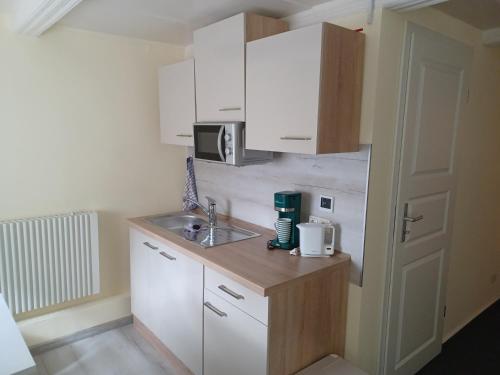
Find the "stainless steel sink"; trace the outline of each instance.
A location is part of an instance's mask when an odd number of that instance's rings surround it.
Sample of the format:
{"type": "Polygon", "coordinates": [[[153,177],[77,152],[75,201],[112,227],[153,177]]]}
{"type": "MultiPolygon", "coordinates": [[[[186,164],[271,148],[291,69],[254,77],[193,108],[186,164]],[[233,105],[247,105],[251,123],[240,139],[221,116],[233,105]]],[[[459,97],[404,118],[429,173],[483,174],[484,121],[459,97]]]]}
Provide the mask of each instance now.
{"type": "Polygon", "coordinates": [[[148,219],[149,222],[162,228],[172,232],[185,239],[196,243],[204,247],[210,247],[243,240],[260,236],[259,234],[240,228],[234,226],[224,225],[220,225],[211,228],[207,221],[193,214],[182,212],[177,212],[148,219]]]}

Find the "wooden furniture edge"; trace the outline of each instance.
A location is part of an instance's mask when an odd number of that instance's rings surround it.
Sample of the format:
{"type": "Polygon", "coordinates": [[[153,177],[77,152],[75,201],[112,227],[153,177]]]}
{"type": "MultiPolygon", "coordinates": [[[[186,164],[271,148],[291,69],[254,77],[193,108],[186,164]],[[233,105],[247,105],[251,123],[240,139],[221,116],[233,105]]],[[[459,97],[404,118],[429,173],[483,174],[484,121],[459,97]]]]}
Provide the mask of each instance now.
{"type": "Polygon", "coordinates": [[[157,350],[172,366],[176,375],[194,375],[188,367],[179,359],[157,338],[155,334],[140,321],[137,317],[133,316],[133,325],[137,332],[157,350]]]}
{"type": "Polygon", "coordinates": [[[337,354],[343,357],[345,350],[345,340],[346,334],[349,267],[343,267],[318,276],[274,295],[270,297],[269,306],[269,341],[268,374],[294,374],[329,354],[337,354]]]}
{"type": "Polygon", "coordinates": [[[364,45],[365,35],[361,33],[336,25],[328,23],[322,23],[322,36],[320,82],[320,101],[318,109],[318,154],[336,152],[354,152],[359,150],[359,140],[364,60],[364,45]]]}
{"type": "MultiPolygon", "coordinates": [[[[214,270],[220,272],[260,295],[266,297],[280,290],[285,289],[292,285],[303,282],[306,279],[317,276],[318,274],[341,267],[347,267],[350,263],[350,256],[345,253],[336,253],[336,256],[340,258],[338,263],[325,267],[304,275],[299,276],[289,281],[266,288],[260,286],[216,263],[211,261],[204,257],[200,256],[194,252],[168,239],[157,233],[151,231],[144,227],[141,222],[149,216],[127,219],[131,226],[167,245],[168,246],[214,270]]],[[[241,220],[236,221],[241,222],[241,220]]]]}
{"type": "Polygon", "coordinates": [[[249,42],[266,37],[288,31],[289,27],[287,22],[282,20],[257,14],[256,13],[246,12],[245,15],[245,42],[249,42]]]}

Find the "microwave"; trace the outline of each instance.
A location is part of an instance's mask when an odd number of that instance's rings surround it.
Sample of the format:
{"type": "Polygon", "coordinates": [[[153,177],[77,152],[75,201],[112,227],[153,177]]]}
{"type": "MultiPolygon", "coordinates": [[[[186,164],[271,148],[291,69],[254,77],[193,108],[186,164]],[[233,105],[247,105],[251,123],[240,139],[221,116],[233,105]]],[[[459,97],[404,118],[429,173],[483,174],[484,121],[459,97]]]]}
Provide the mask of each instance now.
{"type": "Polygon", "coordinates": [[[249,150],[245,149],[245,122],[198,122],[193,124],[194,146],[194,157],[199,160],[221,163],[237,166],[252,164],[264,163],[272,160],[273,156],[273,152],[265,151],[249,150]]]}

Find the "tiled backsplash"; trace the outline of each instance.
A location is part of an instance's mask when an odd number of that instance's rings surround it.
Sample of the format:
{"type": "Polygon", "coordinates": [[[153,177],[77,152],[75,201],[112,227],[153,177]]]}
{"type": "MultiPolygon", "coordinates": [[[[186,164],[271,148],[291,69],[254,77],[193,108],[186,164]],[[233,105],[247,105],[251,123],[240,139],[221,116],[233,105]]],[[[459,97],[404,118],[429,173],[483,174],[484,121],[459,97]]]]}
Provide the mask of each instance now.
{"type": "Polygon", "coordinates": [[[273,194],[278,191],[293,190],[302,192],[302,221],[307,221],[310,214],[330,219],[336,224],[336,248],[350,254],[352,258],[351,281],[360,285],[362,276],[366,198],[370,151],[370,145],[361,145],[361,152],[317,156],[294,154],[275,153],[273,162],[260,165],[252,165],[238,168],[221,164],[199,161],[195,161],[195,171],[200,201],[204,202],[204,196],[208,195],[216,199],[218,212],[225,214],[266,227],[272,228],[277,215],[273,206],[273,194]],[[335,201],[333,214],[319,210],[320,195],[334,196],[335,201]]]}

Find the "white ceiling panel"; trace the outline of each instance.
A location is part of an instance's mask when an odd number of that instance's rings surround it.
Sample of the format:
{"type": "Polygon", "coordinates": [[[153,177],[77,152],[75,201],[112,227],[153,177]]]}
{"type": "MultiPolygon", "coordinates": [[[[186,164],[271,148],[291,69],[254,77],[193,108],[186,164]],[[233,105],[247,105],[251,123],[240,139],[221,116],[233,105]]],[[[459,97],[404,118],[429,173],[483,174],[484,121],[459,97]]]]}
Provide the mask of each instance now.
{"type": "Polygon", "coordinates": [[[473,26],[482,30],[496,28],[500,27],[500,0],[450,0],[446,2],[435,6],[434,8],[438,9],[473,26]]]}
{"type": "Polygon", "coordinates": [[[170,43],[176,44],[187,45],[192,42],[192,31],[198,28],[228,17],[243,11],[250,11],[265,15],[276,17],[283,17],[306,10],[312,7],[331,0],[84,0],[59,22],[62,24],[71,27],[170,43]]]}

